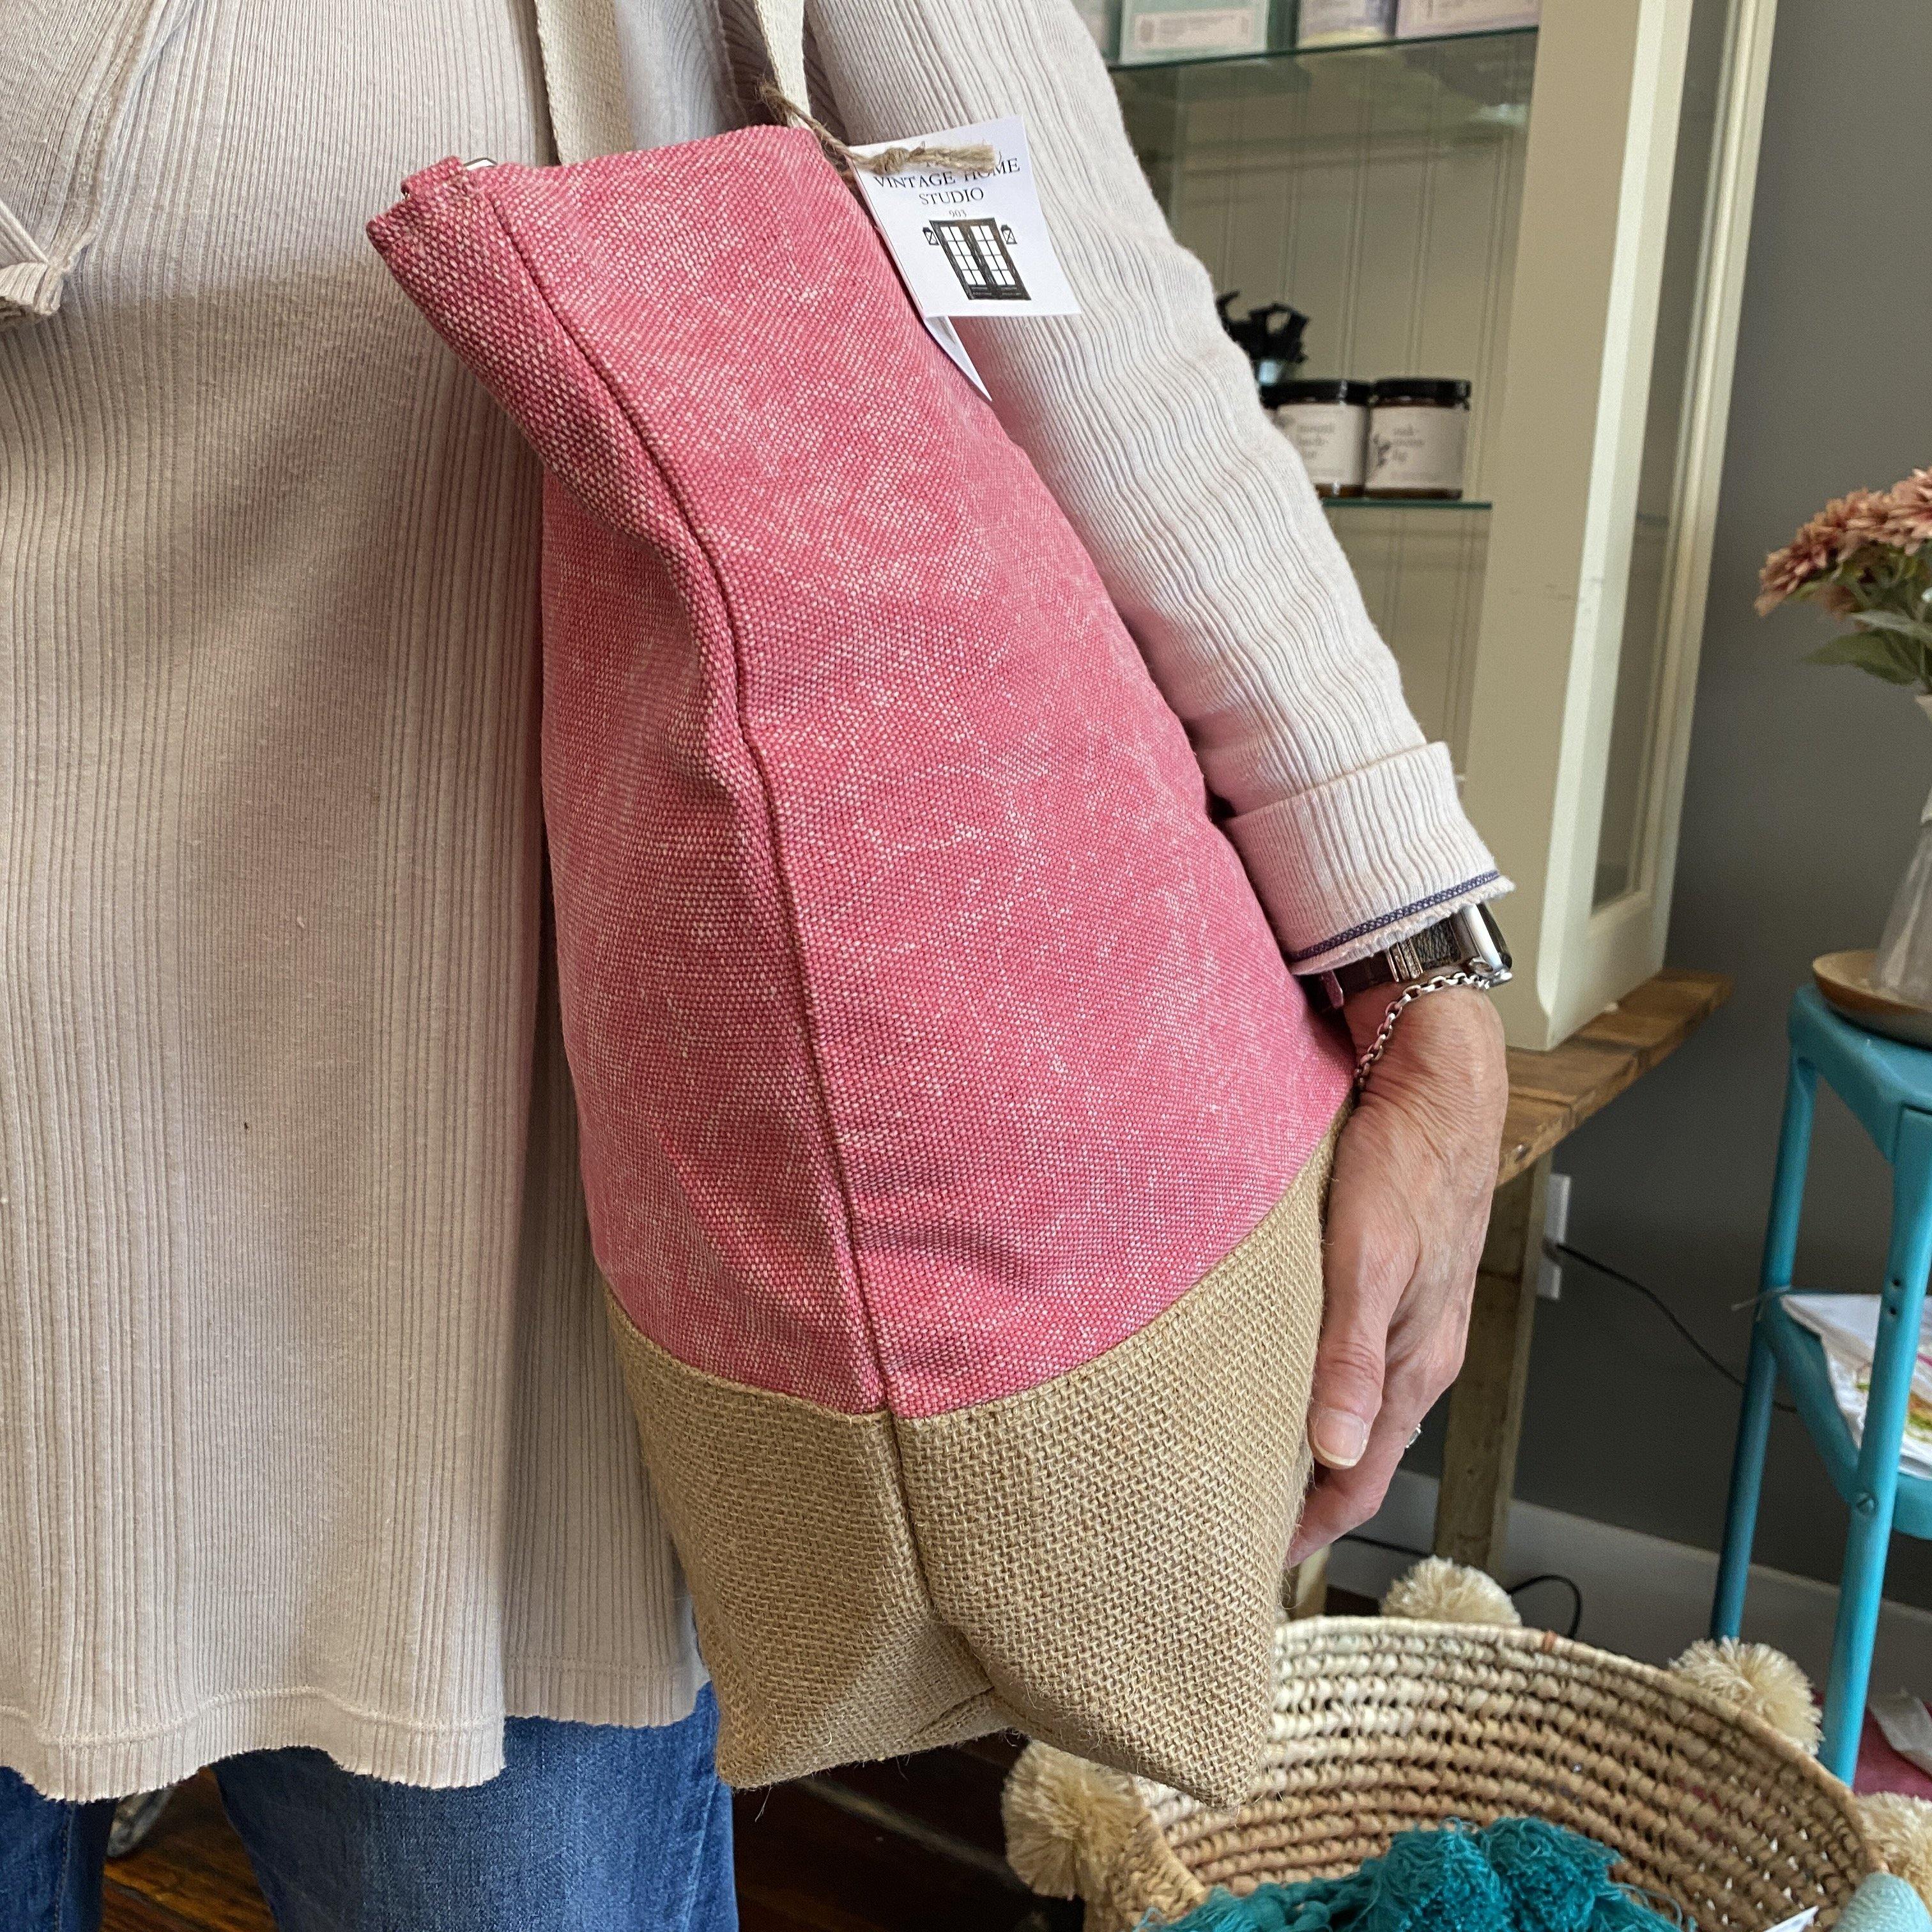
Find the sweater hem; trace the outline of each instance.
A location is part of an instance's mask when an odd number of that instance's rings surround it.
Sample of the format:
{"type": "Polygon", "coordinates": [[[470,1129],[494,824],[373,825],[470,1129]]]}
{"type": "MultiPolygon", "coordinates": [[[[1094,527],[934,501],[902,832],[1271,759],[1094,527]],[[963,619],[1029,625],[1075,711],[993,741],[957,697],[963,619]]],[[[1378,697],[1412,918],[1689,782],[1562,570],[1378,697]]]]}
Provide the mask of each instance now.
{"type": "Polygon", "coordinates": [[[668,1725],[691,1714],[705,1676],[694,1665],[648,1672],[588,1665],[572,1660],[535,1660],[506,1669],[502,1705],[479,1714],[440,1721],[360,1708],[320,1688],[301,1687],[237,1693],[211,1700],[170,1724],[76,1737],[45,1734],[20,1707],[0,1707],[0,1765],[14,1770],[40,1796],[58,1802],[88,1802],[172,1785],[221,1760],[246,1752],[297,1748],[320,1749],[342,1770],[391,1782],[439,1789],[482,1784],[504,1768],[503,1726],[509,1716],[641,1729],[668,1725]]]}

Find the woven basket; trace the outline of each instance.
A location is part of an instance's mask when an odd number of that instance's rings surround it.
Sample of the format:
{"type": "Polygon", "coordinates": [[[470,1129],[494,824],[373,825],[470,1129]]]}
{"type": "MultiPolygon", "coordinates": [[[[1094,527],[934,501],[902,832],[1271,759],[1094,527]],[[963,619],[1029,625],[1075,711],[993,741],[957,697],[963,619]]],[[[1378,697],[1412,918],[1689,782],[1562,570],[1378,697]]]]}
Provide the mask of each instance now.
{"type": "MultiPolygon", "coordinates": [[[[1703,1932],[1760,1932],[1814,1904],[1827,1928],[1862,1877],[1882,1867],[1877,1833],[1853,1796],[1791,1738],[1748,1710],[1754,1686],[1720,1694],[1685,1674],[1636,1663],[1540,1630],[1385,1618],[1324,1618],[1281,1625],[1272,1742],[1257,1792],[1238,1812],[1214,1811],[1167,1787],[1127,1778],[1035,1744],[1015,1768],[1006,1798],[1010,1858],[1036,1890],[1086,1899],[1088,1932],[1112,1932],[1181,1916],[1219,1883],[1242,1893],[1258,1882],[1343,1875],[1384,1850],[1401,1829],[1532,1814],[1585,1834],[1621,1854],[1618,1880],[1668,1900],[1703,1932]]],[[[1798,1685],[1809,1725],[1809,1695],[1793,1666],[1760,1649],[1798,1685]]]]}

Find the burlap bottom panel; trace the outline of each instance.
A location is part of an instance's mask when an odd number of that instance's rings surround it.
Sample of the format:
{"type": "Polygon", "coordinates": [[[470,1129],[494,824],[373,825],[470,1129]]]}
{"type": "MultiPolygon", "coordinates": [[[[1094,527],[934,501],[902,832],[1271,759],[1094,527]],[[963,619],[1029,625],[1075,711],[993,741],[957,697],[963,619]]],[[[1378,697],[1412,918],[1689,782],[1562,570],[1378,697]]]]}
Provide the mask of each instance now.
{"type": "Polygon", "coordinates": [[[760,1784],[1013,1726],[1081,1755],[1227,1804],[1244,1796],[1263,1754],[1270,1697],[1270,1637],[1286,1547],[1308,1474],[1304,1424],[1322,1304],[1321,1230],[1332,1137],[1255,1232],[1157,1320],[1089,1364],[1024,1394],[926,1418],[847,1414],[696,1372],[643,1336],[614,1300],[610,1305],[647,1460],[687,1573],[722,1713],[718,1768],[732,1784],[760,1784]]]}

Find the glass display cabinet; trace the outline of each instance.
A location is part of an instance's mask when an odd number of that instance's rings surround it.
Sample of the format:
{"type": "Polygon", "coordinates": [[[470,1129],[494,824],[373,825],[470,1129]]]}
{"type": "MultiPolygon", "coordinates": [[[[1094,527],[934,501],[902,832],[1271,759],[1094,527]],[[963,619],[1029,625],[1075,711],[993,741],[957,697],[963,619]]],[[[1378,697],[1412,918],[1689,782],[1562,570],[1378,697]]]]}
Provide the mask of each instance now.
{"type": "MultiPolygon", "coordinates": [[[[1208,28],[1174,32],[1187,56],[1115,62],[1129,130],[1177,233],[1244,307],[1282,301],[1309,316],[1301,376],[1462,378],[1472,386],[1464,493],[1458,500],[1336,496],[1328,506],[1426,730],[1450,744],[1470,812],[1518,889],[1502,908],[1519,970],[1501,1000],[1514,1044],[1553,1046],[1661,964],[1775,0],[1544,0],[1538,25],[1294,51],[1294,7],[1277,0],[1265,52],[1199,53],[1208,28]]],[[[1118,7],[1096,28],[1119,34],[1118,7]]]]}

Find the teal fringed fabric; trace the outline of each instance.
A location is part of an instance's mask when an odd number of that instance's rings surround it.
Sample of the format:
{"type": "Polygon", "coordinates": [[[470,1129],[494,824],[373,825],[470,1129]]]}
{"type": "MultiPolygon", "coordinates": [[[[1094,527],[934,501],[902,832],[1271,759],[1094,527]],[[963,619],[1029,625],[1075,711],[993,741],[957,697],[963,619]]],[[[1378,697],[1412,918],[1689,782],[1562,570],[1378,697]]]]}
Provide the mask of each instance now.
{"type": "Polygon", "coordinates": [[[1508,1818],[1479,1830],[1459,1825],[1436,1831],[1408,1831],[1396,1837],[1387,1852],[1344,1878],[1262,1886],[1244,1899],[1220,1889],[1175,1926],[1173,1932],[1678,1932],[1677,1922],[1662,1917],[1610,1878],[1616,1854],[1574,1833],[1532,1818],[1508,1818]]]}

